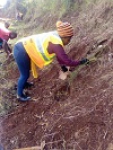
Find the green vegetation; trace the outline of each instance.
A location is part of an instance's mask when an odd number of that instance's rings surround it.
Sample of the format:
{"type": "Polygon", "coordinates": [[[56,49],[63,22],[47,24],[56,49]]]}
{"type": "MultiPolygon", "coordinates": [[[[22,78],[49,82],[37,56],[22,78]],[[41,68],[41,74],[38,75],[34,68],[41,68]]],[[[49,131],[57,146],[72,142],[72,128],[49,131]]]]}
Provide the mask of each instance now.
{"type": "Polygon", "coordinates": [[[53,1],[48,0],[44,1],[45,0],[9,0],[7,5],[5,9],[3,9],[2,14],[4,16],[5,16],[16,19],[17,13],[19,12],[22,16],[23,14],[23,18],[22,22],[15,23],[18,25],[19,32],[21,28],[22,30],[22,34],[24,29],[25,33],[25,35],[28,34],[28,30],[32,32],[30,33],[40,32],[43,30],[48,30],[54,29],[55,25],[55,24],[52,23],[55,22],[59,19],[65,19],[69,14],[74,12],[77,13],[78,13],[83,10],[88,8],[90,4],[95,4],[95,3],[100,0],[91,0],[93,1],[87,0],[51,0],[53,1]]]}

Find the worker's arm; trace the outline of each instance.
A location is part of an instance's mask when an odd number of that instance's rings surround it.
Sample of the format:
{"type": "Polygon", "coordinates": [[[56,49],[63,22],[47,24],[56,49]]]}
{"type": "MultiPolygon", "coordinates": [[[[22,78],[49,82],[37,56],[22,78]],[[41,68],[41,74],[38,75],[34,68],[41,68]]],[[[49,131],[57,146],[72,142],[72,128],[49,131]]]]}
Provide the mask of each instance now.
{"type": "Polygon", "coordinates": [[[79,61],[80,60],[74,60],[70,59],[66,53],[65,52],[63,48],[60,44],[52,44],[50,41],[49,45],[48,49],[49,47],[49,52],[51,53],[55,53],[56,55],[56,57],[58,61],[61,66],[62,71],[64,72],[68,71],[67,67],[65,66],[75,67],[81,64],[87,63],[88,60],[87,59],[83,59],[79,61]]]}
{"type": "Polygon", "coordinates": [[[63,48],[60,44],[55,44],[49,43],[49,52],[57,54],[56,55],[56,57],[59,63],[59,64],[69,66],[76,66],[80,64],[80,61],[70,59],[66,53],[65,52],[63,48]]]}

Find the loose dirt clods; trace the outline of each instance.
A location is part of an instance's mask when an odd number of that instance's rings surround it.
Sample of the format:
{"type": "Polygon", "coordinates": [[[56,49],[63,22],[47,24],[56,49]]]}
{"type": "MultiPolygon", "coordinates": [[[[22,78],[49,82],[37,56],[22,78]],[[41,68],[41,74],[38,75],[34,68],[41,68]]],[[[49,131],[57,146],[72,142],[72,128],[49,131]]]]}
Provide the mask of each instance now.
{"type": "MultiPolygon", "coordinates": [[[[66,80],[59,80],[58,75],[60,68],[56,61],[49,67],[44,69],[43,71],[39,71],[39,78],[37,79],[30,78],[30,81],[34,81],[34,87],[27,91],[32,98],[32,100],[27,103],[21,103],[17,101],[14,86],[17,81],[19,74],[16,65],[14,61],[4,66],[0,66],[0,98],[3,109],[0,105],[1,114],[0,123],[0,142],[5,150],[11,150],[21,148],[39,146],[44,142],[44,149],[47,150],[112,150],[113,148],[113,109],[113,61],[112,57],[113,51],[113,37],[112,16],[111,1],[98,1],[98,5],[94,5],[83,11],[82,10],[76,14],[70,12],[65,20],[69,20],[74,27],[75,31],[77,26],[79,30],[73,38],[68,48],[68,55],[74,59],[80,59],[89,55],[95,54],[98,46],[100,45],[105,46],[105,51],[99,54],[97,59],[93,59],[94,61],[90,64],[83,67],[77,71],[77,67],[72,77],[70,82],[69,78],[66,80]]],[[[44,22],[48,22],[47,26],[50,25],[46,17],[42,24],[45,29],[44,22]]],[[[0,54],[0,61],[3,61],[4,54],[0,54]]]]}

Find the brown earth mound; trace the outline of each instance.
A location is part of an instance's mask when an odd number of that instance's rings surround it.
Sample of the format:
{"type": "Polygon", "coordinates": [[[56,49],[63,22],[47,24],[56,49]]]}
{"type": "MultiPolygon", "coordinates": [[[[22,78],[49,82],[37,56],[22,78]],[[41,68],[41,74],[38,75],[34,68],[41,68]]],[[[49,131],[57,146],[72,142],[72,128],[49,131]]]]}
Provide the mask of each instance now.
{"type": "MultiPolygon", "coordinates": [[[[8,111],[7,115],[3,115],[0,120],[0,142],[5,150],[12,150],[18,148],[37,146],[39,146],[44,142],[44,148],[42,149],[49,150],[113,150],[113,133],[112,129],[113,125],[113,116],[112,118],[113,110],[113,64],[113,42],[112,37],[113,33],[112,20],[112,15],[111,6],[103,4],[98,6],[89,12],[88,15],[84,13],[79,17],[75,15],[71,16],[70,19],[72,21],[73,25],[78,26],[79,31],[73,39],[71,43],[69,53],[70,57],[74,59],[81,59],[82,57],[86,57],[86,54],[95,52],[97,46],[106,44],[109,48],[101,54],[97,61],[86,66],[77,73],[77,78],[76,76],[70,83],[68,79],[64,81],[58,79],[59,66],[56,63],[56,62],[44,70],[39,72],[39,78],[35,80],[31,78],[30,80],[34,82],[34,88],[27,90],[32,98],[32,100],[27,103],[21,103],[17,101],[15,91],[12,89],[1,89],[4,93],[3,99],[7,105],[9,102],[10,111],[8,111]]],[[[12,69],[8,72],[7,77],[7,81],[17,82],[18,74],[17,68],[12,69]]],[[[0,83],[6,82],[6,80],[0,80],[0,83]]]]}
{"type": "MultiPolygon", "coordinates": [[[[41,72],[39,78],[36,80],[31,79],[35,84],[33,88],[28,91],[32,97],[31,101],[27,103],[23,103],[17,102],[13,93],[11,89],[7,91],[10,98],[11,99],[7,99],[12,103],[12,109],[5,117],[1,118],[1,130],[0,137],[1,143],[6,150],[12,150],[15,148],[29,147],[34,146],[41,145],[42,141],[46,143],[44,149],[51,150],[49,149],[66,150],[98,150],[112,150],[108,147],[112,147],[112,140],[113,134],[112,130],[113,122],[112,116],[113,110],[113,99],[112,101],[113,93],[113,82],[112,84],[113,76],[113,61],[110,56],[113,54],[112,47],[109,43],[109,47],[108,51],[103,53],[98,61],[89,65],[84,67],[78,74],[76,78],[68,85],[68,80],[64,81],[58,79],[58,72],[59,68],[54,64],[49,68],[41,72]]],[[[8,74],[10,79],[16,79],[18,75],[12,71],[8,74]]],[[[75,54],[72,50],[70,53],[71,56],[75,54]]],[[[78,52],[78,57],[80,54],[78,52]]]]}

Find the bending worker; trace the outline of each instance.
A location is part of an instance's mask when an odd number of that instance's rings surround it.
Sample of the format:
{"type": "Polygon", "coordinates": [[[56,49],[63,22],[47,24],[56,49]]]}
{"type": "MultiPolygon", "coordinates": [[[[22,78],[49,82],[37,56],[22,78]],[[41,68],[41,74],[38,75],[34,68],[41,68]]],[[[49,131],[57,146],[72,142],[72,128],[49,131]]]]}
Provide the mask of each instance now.
{"type": "Polygon", "coordinates": [[[30,70],[31,70],[34,77],[36,78],[37,76],[36,70],[36,66],[42,69],[47,65],[49,65],[53,60],[55,55],[64,72],[66,71],[66,67],[63,66],[75,66],[75,67],[81,64],[87,63],[88,59],[84,59],[80,61],[71,60],[67,55],[64,50],[64,46],[68,44],[70,41],[73,35],[73,29],[69,22],[63,22],[59,21],[56,23],[57,31],[50,32],[41,34],[34,35],[27,37],[24,38],[17,42],[14,47],[14,57],[19,69],[20,75],[18,82],[17,89],[17,98],[21,101],[27,101],[31,98],[24,94],[24,89],[27,83],[28,84],[29,84],[27,81],[30,75],[30,70]]]}
{"type": "Polygon", "coordinates": [[[8,24],[5,24],[5,26],[1,25],[0,26],[0,43],[2,48],[3,48],[7,55],[8,57],[10,55],[12,51],[10,47],[9,46],[8,41],[9,39],[13,39],[17,37],[17,33],[14,32],[7,29],[8,28],[8,24]]]}

